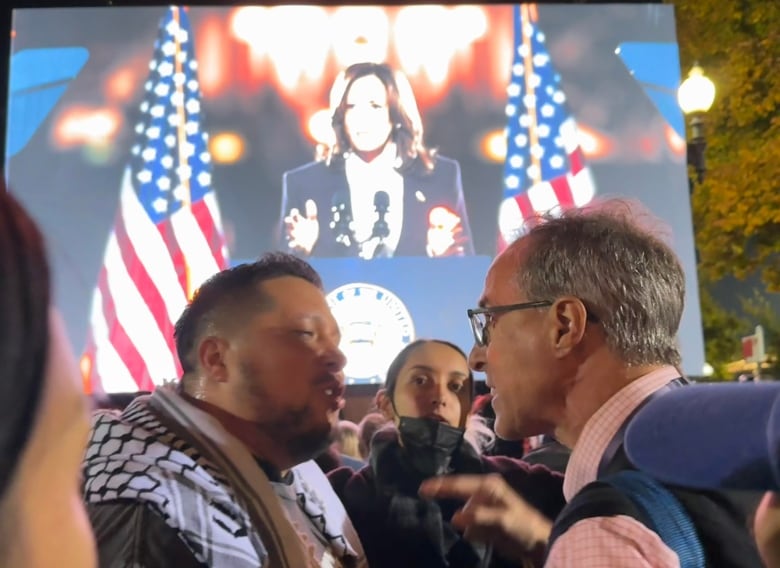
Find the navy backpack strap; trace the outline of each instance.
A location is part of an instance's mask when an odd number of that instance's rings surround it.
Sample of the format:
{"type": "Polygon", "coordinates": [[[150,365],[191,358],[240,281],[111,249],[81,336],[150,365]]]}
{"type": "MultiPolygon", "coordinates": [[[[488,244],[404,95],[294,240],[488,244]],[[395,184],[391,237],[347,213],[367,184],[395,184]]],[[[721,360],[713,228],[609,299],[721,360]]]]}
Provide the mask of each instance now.
{"type": "Polygon", "coordinates": [[[657,533],[667,546],[676,552],[680,560],[680,568],[701,568],[706,565],[703,549],[696,530],[690,518],[681,504],[669,490],[648,476],[634,470],[623,470],[587,485],[569,502],[555,521],[548,545],[548,553],[552,548],[555,541],[578,521],[594,517],[627,516],[633,518],[657,533]]]}
{"type": "Polygon", "coordinates": [[[678,499],[663,485],[648,475],[634,470],[624,470],[600,480],[619,489],[631,498],[647,517],[648,521],[647,526],[655,531],[667,546],[676,552],[680,560],[680,568],[701,568],[705,566],[705,555],[695,527],[688,514],[678,499]]]}

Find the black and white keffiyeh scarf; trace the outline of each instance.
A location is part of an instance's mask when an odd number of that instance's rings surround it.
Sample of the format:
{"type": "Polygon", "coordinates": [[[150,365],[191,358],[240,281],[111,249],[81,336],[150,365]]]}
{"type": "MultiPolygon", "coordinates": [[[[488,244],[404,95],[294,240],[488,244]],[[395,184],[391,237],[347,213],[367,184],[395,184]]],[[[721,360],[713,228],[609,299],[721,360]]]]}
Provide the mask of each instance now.
{"type": "Polygon", "coordinates": [[[291,469],[298,504],[329,544],[330,549],[324,558],[316,558],[289,521],[268,478],[245,446],[225,430],[216,419],[183,400],[171,386],[163,386],[149,396],[139,397],[121,413],[105,411],[95,413],[84,463],[84,499],[91,504],[133,499],[145,503],[163,517],[166,523],[177,531],[198,560],[212,567],[228,566],[237,568],[338,566],[359,567],[365,565],[365,557],[357,535],[341,503],[320,468],[311,461],[291,469]]]}

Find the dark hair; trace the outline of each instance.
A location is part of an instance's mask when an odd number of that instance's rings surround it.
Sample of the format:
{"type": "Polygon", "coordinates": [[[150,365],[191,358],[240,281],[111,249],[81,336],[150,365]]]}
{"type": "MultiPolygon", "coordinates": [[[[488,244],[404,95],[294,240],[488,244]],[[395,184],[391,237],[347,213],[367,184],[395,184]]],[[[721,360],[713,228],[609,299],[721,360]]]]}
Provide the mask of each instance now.
{"type": "MultiPolygon", "coordinates": [[[[429,343],[437,343],[450,347],[461,355],[464,359],[468,361],[468,357],[462,349],[456,345],[448,341],[439,339],[419,339],[410,343],[399,352],[390,364],[387,371],[384,384],[384,390],[386,395],[394,407],[394,392],[398,379],[401,370],[408,360],[411,355],[418,349],[429,343]]],[[[468,393],[468,400],[462,410],[464,414],[463,420],[470,410],[472,402],[474,389],[474,380],[473,373],[470,368],[467,380],[469,390],[468,393]]]]}
{"type": "Polygon", "coordinates": [[[184,373],[192,372],[195,368],[195,364],[191,359],[192,350],[206,327],[212,325],[218,326],[228,321],[245,318],[246,314],[272,307],[270,298],[262,290],[259,285],[266,281],[281,277],[290,276],[303,279],[322,289],[321,278],[308,262],[294,255],[282,252],[265,253],[257,262],[242,264],[217,273],[200,286],[189,305],[185,309],[176,324],[174,334],[178,356],[184,373]]]}
{"type": "Polygon", "coordinates": [[[578,297],[603,328],[607,343],[613,352],[630,365],[657,364],[679,365],[680,357],[677,335],[684,305],[685,281],[683,269],[673,250],[659,236],[659,221],[637,202],[619,199],[609,199],[584,208],[567,210],[559,217],[547,217],[531,228],[526,237],[510,245],[510,252],[519,250],[517,242],[526,241],[530,243],[518,260],[517,282],[520,290],[528,296],[527,300],[553,300],[565,294],[578,297]]]}
{"type": "Polygon", "coordinates": [[[347,96],[352,85],[357,79],[367,76],[376,76],[384,85],[387,93],[389,116],[393,128],[391,136],[398,148],[398,154],[402,161],[399,170],[403,170],[416,160],[420,160],[426,170],[433,170],[435,152],[425,147],[422,141],[422,131],[418,132],[403,103],[392,67],[385,63],[362,62],[351,65],[344,72],[344,81],[346,85],[338,105],[334,110],[332,124],[336,137],[336,144],[328,150],[328,159],[335,158],[342,159],[344,155],[352,146],[344,124],[347,107],[347,96]]]}
{"type": "Polygon", "coordinates": [[[44,240],[36,224],[20,204],[6,189],[4,182],[0,179],[0,500],[5,501],[7,491],[33,428],[44,385],[49,342],[50,276],[44,240]]]}

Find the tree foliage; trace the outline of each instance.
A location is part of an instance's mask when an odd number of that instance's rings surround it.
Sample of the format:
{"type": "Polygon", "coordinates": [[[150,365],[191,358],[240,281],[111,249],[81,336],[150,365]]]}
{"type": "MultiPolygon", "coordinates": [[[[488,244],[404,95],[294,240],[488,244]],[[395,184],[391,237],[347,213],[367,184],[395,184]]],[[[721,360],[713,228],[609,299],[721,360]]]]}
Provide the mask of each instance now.
{"type": "Polygon", "coordinates": [[[729,273],[741,279],[758,271],[769,290],[780,291],[780,72],[780,2],[763,0],[674,0],[683,74],[697,61],[716,85],[716,100],[705,118],[707,173],[704,182],[695,187],[692,201],[697,246],[700,257],[700,277],[711,282],[729,273]]]}
{"type": "MultiPolygon", "coordinates": [[[[744,313],[753,321],[762,326],[764,331],[764,342],[765,350],[770,359],[769,374],[776,379],[780,379],[780,360],[778,356],[780,353],[780,316],[768,301],[766,297],[755,291],[753,297],[741,300],[744,313]]],[[[751,329],[750,333],[754,333],[751,329]]]]}
{"type": "Polygon", "coordinates": [[[741,318],[736,314],[721,307],[715,300],[706,286],[700,286],[699,293],[700,297],[703,332],[705,339],[705,359],[713,368],[713,379],[732,379],[726,368],[728,363],[742,358],[741,349],[741,337],[747,334],[750,326],[747,320],[741,318]]]}
{"type": "Polygon", "coordinates": [[[768,357],[767,362],[764,366],[766,374],[780,380],[780,316],[765,295],[754,289],[751,297],[740,297],[741,310],[737,313],[721,306],[713,296],[706,285],[700,285],[699,290],[706,360],[713,368],[713,380],[730,380],[734,378],[733,373],[728,370],[729,364],[742,359],[741,337],[754,334],[756,325],[760,325],[764,328],[765,350],[768,357]]]}

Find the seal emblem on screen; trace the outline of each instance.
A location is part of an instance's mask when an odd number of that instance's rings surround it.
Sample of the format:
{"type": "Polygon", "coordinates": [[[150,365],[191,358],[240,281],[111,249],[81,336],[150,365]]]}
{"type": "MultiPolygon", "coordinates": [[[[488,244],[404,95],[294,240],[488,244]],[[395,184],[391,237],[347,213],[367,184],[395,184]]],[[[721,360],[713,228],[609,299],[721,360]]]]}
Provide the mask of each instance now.
{"type": "Polygon", "coordinates": [[[388,365],[399,351],[414,339],[414,327],[412,317],[401,299],[389,290],[372,284],[362,283],[351,283],[334,289],[327,296],[327,302],[340,328],[342,335],[340,346],[347,359],[347,364],[344,370],[347,384],[383,382],[388,365]]]}

